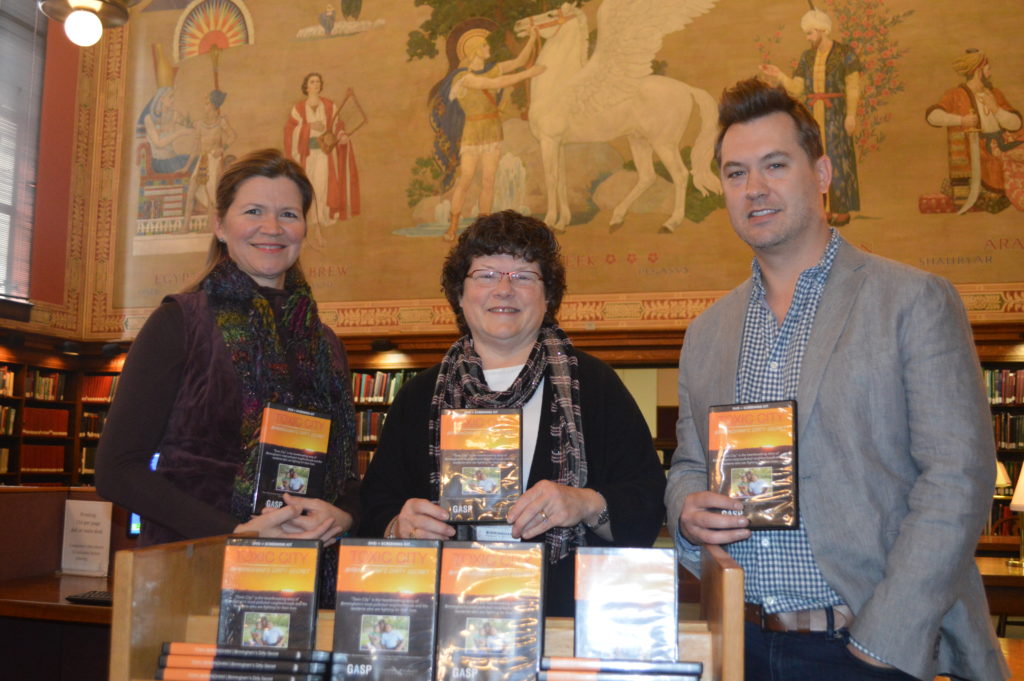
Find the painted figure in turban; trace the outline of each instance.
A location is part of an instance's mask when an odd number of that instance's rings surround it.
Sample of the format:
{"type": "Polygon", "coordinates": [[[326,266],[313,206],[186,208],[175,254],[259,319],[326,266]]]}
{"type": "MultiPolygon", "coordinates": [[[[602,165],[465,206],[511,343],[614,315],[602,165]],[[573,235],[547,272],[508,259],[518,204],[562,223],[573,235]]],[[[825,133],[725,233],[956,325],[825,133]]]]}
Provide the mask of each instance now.
{"type": "Polygon", "coordinates": [[[802,16],[801,27],[811,47],[802,54],[792,77],[787,76],[775,65],[760,65],[760,69],[770,82],[781,83],[793,97],[802,98],[821,128],[825,150],[832,163],[833,171],[832,182],[829,189],[827,210],[829,223],[841,227],[850,221],[852,212],[860,210],[859,187],[854,140],[857,123],[856,116],[861,94],[861,64],[855,52],[847,45],[834,41],[831,36],[832,24],[828,14],[814,8],[802,16]]]}
{"type": "Polygon", "coordinates": [[[1012,202],[1019,210],[1024,210],[1024,139],[1021,114],[1011,106],[1001,91],[992,85],[990,64],[985,54],[977,49],[970,49],[953,61],[953,69],[965,81],[946,92],[937,103],[926,110],[926,120],[931,126],[946,128],[948,146],[949,176],[943,187],[943,193],[952,198],[954,206],[961,212],[974,208],[994,213],[1003,210],[1012,202]]]}

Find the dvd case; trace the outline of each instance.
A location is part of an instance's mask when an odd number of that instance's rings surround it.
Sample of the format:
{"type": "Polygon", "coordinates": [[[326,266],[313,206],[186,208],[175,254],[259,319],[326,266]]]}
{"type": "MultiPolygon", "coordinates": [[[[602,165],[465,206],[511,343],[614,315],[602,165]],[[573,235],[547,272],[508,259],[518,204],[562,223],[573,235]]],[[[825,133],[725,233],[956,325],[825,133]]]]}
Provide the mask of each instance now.
{"type": "Polygon", "coordinates": [[[703,663],[695,661],[667,661],[608,659],[552,656],[541,658],[541,670],[550,671],[566,671],[600,673],[613,673],[647,675],[655,674],[678,675],[694,675],[698,677],[703,673],[703,663]]]}
{"type": "Polygon", "coordinates": [[[582,546],[576,550],[576,569],[575,656],[581,658],[597,658],[660,661],[676,661],[678,657],[678,602],[677,598],[678,566],[675,550],[669,548],[591,547],[582,546]]]}
{"type": "Polygon", "coordinates": [[[329,440],[331,421],[327,416],[278,404],[270,404],[264,408],[258,446],[259,454],[253,496],[253,514],[260,514],[265,507],[278,508],[284,505],[283,494],[324,498],[325,463],[329,440]]]}
{"type": "Polygon", "coordinates": [[[317,610],[318,565],[320,550],[320,541],[279,538],[229,537],[226,542],[223,567],[217,645],[222,646],[310,649],[314,647],[317,610]]]}
{"type": "Polygon", "coordinates": [[[334,631],[332,680],[341,681],[346,679],[367,678],[376,681],[418,681],[432,678],[436,632],[437,596],[441,542],[429,540],[375,539],[342,539],[339,544],[339,558],[334,631]]]}
{"type": "Polygon", "coordinates": [[[251,660],[266,660],[299,661],[325,663],[330,661],[330,653],[324,650],[285,648],[261,648],[246,646],[229,646],[179,641],[167,641],[162,644],[161,655],[189,656],[219,658],[251,660]]]}
{"type": "Polygon", "coordinates": [[[436,669],[436,681],[461,681],[467,679],[494,681],[534,681],[538,669],[543,641],[542,595],[544,590],[544,569],[545,547],[544,543],[456,542],[445,542],[442,550],[436,669]]]}
{"type": "Polygon", "coordinates": [[[742,512],[749,520],[749,529],[794,529],[799,523],[798,507],[796,413],[796,402],[789,400],[770,402],[711,406],[709,410],[708,480],[710,490],[741,500],[744,507],[742,512]]]}
{"type": "Polygon", "coordinates": [[[447,510],[451,523],[506,523],[507,511],[522,492],[522,415],[520,409],[442,409],[440,427],[440,486],[439,505],[447,510]]]}

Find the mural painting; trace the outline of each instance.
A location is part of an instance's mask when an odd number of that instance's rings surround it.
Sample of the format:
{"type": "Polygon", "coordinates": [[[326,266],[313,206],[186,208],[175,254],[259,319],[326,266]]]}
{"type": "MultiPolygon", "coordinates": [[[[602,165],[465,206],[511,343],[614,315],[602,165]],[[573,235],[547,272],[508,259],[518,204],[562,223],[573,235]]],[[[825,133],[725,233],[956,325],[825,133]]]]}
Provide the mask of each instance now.
{"type": "Polygon", "coordinates": [[[750,255],[729,226],[713,161],[717,93],[739,79],[756,76],[781,85],[807,103],[821,123],[826,150],[839,172],[827,199],[829,220],[848,240],[870,251],[936,272],[983,293],[968,308],[1024,314],[1024,301],[1008,299],[999,286],[1020,281],[1024,254],[1024,129],[1015,105],[1024,100],[1024,44],[1015,38],[1024,27],[1024,8],[1012,0],[991,0],[982,11],[948,0],[782,0],[767,5],[756,0],[381,0],[371,3],[312,0],[154,0],[135,9],[126,38],[125,100],[115,214],[111,219],[114,268],[109,301],[130,335],[163,296],[188,284],[204,265],[216,178],[234,157],[260,147],[279,147],[305,167],[317,191],[303,263],[328,322],[344,334],[447,330],[453,322],[439,294],[438,275],[450,240],[479,213],[510,208],[541,217],[559,232],[569,270],[569,292],[562,316],[568,328],[677,328],[749,273],[750,255]]]}

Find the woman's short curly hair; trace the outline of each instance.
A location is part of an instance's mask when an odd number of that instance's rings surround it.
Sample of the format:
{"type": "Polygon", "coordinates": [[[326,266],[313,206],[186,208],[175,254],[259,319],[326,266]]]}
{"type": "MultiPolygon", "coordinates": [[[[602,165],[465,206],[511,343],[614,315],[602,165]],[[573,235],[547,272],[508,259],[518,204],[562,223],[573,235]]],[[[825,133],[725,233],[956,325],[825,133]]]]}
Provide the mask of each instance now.
{"type": "Polygon", "coordinates": [[[544,222],[511,210],[507,210],[479,217],[460,236],[446,257],[442,270],[441,281],[442,289],[455,315],[460,330],[464,335],[470,332],[459,302],[463,293],[465,281],[474,258],[491,255],[508,255],[539,265],[544,284],[547,307],[544,319],[545,323],[554,323],[566,288],[565,266],[558,241],[554,233],[544,222]]]}

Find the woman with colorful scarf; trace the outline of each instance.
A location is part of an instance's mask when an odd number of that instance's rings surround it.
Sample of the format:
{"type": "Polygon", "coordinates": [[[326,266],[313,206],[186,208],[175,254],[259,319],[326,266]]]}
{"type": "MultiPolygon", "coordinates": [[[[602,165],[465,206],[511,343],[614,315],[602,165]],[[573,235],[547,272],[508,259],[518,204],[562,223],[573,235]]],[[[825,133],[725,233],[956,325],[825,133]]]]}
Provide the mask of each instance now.
{"type": "Polygon", "coordinates": [[[236,532],[254,531],[260,535],[330,540],[353,527],[358,515],[358,482],[354,467],[354,419],[346,355],[335,334],[320,321],[315,300],[298,264],[314,190],[300,167],[275,150],[263,150],[241,159],[224,173],[217,187],[215,223],[207,272],[191,290],[165,298],[140,331],[128,355],[99,446],[96,475],[100,495],[143,516],[141,545],[236,532]],[[263,408],[271,402],[329,415],[331,419],[324,500],[285,494],[285,507],[253,516],[252,509],[257,446],[263,408]]]}
{"type": "Polygon", "coordinates": [[[509,533],[515,539],[546,542],[548,552],[545,605],[547,615],[564,616],[573,614],[574,555],[578,545],[650,546],[658,534],[664,514],[662,499],[666,479],[640,410],[613,370],[595,357],[575,349],[555,320],[565,288],[565,269],[555,235],[544,223],[509,210],[479,218],[462,234],[444,262],[442,287],[464,335],[451,346],[442,363],[417,375],[402,390],[389,411],[378,448],[362,484],[364,518],[360,532],[368,536],[450,539],[457,535],[446,511],[433,501],[439,498],[439,427],[442,408],[522,409],[524,494],[508,509],[509,533]]]}

